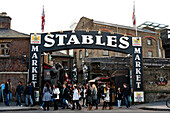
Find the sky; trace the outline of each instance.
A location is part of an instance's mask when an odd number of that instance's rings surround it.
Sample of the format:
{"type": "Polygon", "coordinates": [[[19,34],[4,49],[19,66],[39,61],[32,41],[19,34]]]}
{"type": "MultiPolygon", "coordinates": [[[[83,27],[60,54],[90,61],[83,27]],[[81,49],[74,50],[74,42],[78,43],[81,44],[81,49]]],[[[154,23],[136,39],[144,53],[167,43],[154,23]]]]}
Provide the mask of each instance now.
{"type": "MultiPolygon", "coordinates": [[[[110,23],[123,25],[128,26],[133,26],[132,22],[133,4],[134,0],[0,0],[0,12],[6,12],[12,19],[11,25],[11,29],[24,33],[28,34],[33,33],[42,33],[41,28],[41,17],[44,4],[45,16],[45,28],[44,32],[52,32],[68,30],[73,29],[69,27],[74,23],[78,22],[81,17],[87,17],[96,20],[110,23]]],[[[136,24],[137,26],[145,22],[145,21],[149,21],[167,25],[170,25],[170,13],[169,15],[170,7],[170,0],[136,0],[135,2],[136,24]]]]}

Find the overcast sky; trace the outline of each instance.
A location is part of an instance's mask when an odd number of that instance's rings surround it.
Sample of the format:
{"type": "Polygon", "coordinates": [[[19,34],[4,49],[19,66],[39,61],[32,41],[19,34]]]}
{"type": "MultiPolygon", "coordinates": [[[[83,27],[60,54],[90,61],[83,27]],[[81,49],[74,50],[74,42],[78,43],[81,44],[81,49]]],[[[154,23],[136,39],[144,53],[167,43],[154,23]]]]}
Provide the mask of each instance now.
{"type": "MultiPolygon", "coordinates": [[[[33,33],[41,33],[41,17],[43,6],[44,4],[45,14],[45,21],[46,19],[45,28],[45,32],[53,32],[63,30],[69,30],[72,23],[77,22],[78,22],[81,17],[84,16],[95,20],[107,22],[115,24],[117,24],[129,26],[133,26],[132,24],[133,2],[135,0],[0,0],[0,12],[7,12],[7,15],[11,17],[12,21],[11,28],[20,32],[28,34],[33,33]]],[[[158,23],[163,24],[170,25],[170,0],[137,0],[135,1],[136,5],[136,14],[137,26],[141,24],[146,21],[149,21],[158,23]]]]}

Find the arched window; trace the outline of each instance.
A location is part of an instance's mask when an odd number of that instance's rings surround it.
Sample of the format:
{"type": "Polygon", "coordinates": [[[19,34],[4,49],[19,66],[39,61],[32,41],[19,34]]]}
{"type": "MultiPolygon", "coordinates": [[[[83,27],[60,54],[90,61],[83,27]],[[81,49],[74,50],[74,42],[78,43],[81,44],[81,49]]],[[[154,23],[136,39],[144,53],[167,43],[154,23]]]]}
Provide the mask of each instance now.
{"type": "Polygon", "coordinates": [[[89,50],[85,49],[85,57],[88,57],[88,51],[89,50]]]}
{"type": "Polygon", "coordinates": [[[79,53],[79,59],[82,59],[82,50],[80,50],[79,53]]]}
{"type": "Polygon", "coordinates": [[[152,40],[151,39],[147,39],[147,45],[150,45],[148,46],[152,45],[152,40]]]}

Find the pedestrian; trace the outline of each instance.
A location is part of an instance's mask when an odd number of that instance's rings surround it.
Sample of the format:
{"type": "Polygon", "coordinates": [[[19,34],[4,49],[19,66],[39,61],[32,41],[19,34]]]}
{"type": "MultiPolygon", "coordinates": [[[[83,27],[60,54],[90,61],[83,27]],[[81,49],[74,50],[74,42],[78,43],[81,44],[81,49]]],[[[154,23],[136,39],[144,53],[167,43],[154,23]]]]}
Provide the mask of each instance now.
{"type": "Polygon", "coordinates": [[[68,109],[69,107],[67,99],[69,97],[68,93],[68,89],[67,89],[65,84],[63,84],[63,88],[62,95],[63,105],[62,109],[66,109],[65,108],[66,105],[68,109]]]}
{"type": "Polygon", "coordinates": [[[24,105],[29,106],[28,101],[29,98],[31,105],[32,106],[33,106],[32,93],[33,89],[31,83],[32,82],[28,82],[26,89],[26,102],[25,100],[26,104],[24,105]]]}
{"type": "Polygon", "coordinates": [[[12,98],[12,86],[11,79],[7,79],[9,80],[5,83],[5,88],[4,92],[6,97],[5,104],[7,106],[9,106],[9,101],[11,96],[12,98]]]}
{"type": "Polygon", "coordinates": [[[100,102],[101,94],[101,89],[99,85],[98,84],[97,92],[98,90],[97,95],[97,103],[99,106],[100,102]]]}
{"type": "Polygon", "coordinates": [[[17,104],[15,104],[22,107],[21,100],[21,99],[24,93],[24,88],[21,81],[18,82],[19,86],[18,84],[16,91],[17,99],[17,104]]]}
{"type": "MultiPolygon", "coordinates": [[[[44,104],[43,100],[42,103],[40,107],[40,109],[43,109],[44,104]]],[[[47,84],[44,84],[44,88],[46,85],[47,84]]],[[[43,98],[43,94],[42,92],[42,96],[43,98]]]]}
{"type": "MultiPolygon", "coordinates": [[[[79,98],[81,101],[81,94],[80,96],[81,92],[81,87],[80,89],[79,85],[76,85],[78,92],[79,98]]],[[[75,86],[75,85],[74,84],[74,86],[75,86]]]]}
{"type": "Polygon", "coordinates": [[[79,103],[79,93],[77,87],[78,86],[73,86],[73,106],[72,110],[76,109],[75,108],[75,102],[77,106],[78,111],[79,110],[81,110],[81,105],[79,103]]]}
{"type": "Polygon", "coordinates": [[[88,107],[88,103],[87,94],[88,85],[87,83],[85,87],[86,91],[86,95],[85,93],[86,97],[86,106],[84,107],[88,107]]]}
{"type": "Polygon", "coordinates": [[[54,110],[58,110],[58,106],[59,98],[60,91],[58,87],[58,84],[54,85],[53,86],[53,96],[54,106],[54,110]]]}
{"type": "Polygon", "coordinates": [[[35,105],[35,99],[34,92],[35,90],[34,85],[35,84],[31,83],[32,88],[32,92],[31,96],[33,101],[33,105],[35,105]]]}
{"type": "Polygon", "coordinates": [[[71,108],[72,110],[73,104],[73,90],[72,86],[70,86],[69,91],[69,100],[71,108]]]}
{"type": "Polygon", "coordinates": [[[86,94],[88,95],[86,95],[87,97],[87,101],[89,108],[88,106],[88,110],[91,110],[92,108],[92,99],[91,88],[89,84],[88,87],[86,94]]]}
{"type": "Polygon", "coordinates": [[[121,108],[122,95],[122,93],[120,87],[118,87],[118,89],[116,93],[117,102],[118,108],[121,108]]]}
{"type": "Polygon", "coordinates": [[[81,106],[86,107],[85,103],[86,97],[86,90],[87,92],[86,87],[83,86],[82,95],[83,101],[83,105],[81,106]]]}
{"type": "Polygon", "coordinates": [[[93,84],[92,87],[92,105],[97,107],[95,109],[96,111],[98,109],[97,98],[97,89],[95,84],[93,84]]]}
{"type": "Polygon", "coordinates": [[[106,88],[106,89],[104,93],[105,93],[104,103],[103,106],[102,110],[103,110],[107,109],[107,105],[108,103],[111,110],[110,96],[110,89],[107,85],[106,88]]]}
{"type": "Polygon", "coordinates": [[[130,91],[126,83],[124,83],[123,86],[123,96],[125,103],[126,107],[129,108],[130,106],[130,91]]]}
{"type": "Polygon", "coordinates": [[[45,110],[43,111],[46,111],[46,107],[47,107],[47,111],[49,111],[49,103],[51,100],[51,88],[49,84],[50,83],[46,83],[46,85],[43,89],[43,98],[42,99],[44,103],[43,109],[45,110]]]}

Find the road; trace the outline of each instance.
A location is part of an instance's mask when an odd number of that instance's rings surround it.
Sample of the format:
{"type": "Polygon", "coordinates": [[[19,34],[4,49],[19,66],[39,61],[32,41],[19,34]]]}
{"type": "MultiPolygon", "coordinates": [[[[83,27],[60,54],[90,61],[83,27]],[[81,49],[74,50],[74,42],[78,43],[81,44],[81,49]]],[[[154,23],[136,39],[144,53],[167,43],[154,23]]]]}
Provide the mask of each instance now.
{"type": "Polygon", "coordinates": [[[1,112],[4,113],[32,113],[32,112],[36,113],[40,113],[44,112],[49,113],[90,113],[88,112],[92,113],[90,112],[95,113],[170,113],[169,111],[150,111],[146,110],[134,109],[118,109],[114,110],[93,110],[89,111],[85,110],[79,110],[81,111],[77,110],[72,111],[74,110],[62,110],[52,111],[54,110],[48,111],[39,110],[29,111],[13,111],[1,112]]]}

